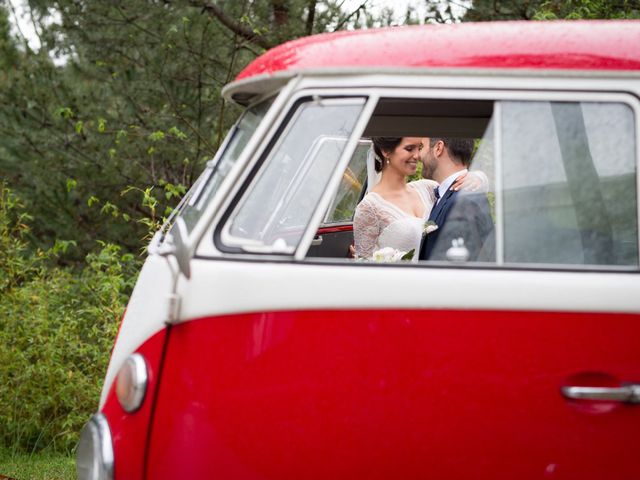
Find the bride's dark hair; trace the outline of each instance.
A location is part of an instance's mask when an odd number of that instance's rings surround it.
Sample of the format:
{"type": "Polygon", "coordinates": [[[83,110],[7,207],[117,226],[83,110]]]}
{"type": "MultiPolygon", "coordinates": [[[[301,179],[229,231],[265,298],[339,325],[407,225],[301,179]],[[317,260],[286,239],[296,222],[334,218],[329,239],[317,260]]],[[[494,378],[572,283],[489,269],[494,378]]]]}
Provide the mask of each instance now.
{"type": "Polygon", "coordinates": [[[386,151],[393,151],[400,143],[403,137],[372,137],[372,142],[374,147],[374,151],[376,155],[375,164],[375,168],[376,172],[381,172],[383,167],[383,163],[385,159],[383,152],[386,151]]]}

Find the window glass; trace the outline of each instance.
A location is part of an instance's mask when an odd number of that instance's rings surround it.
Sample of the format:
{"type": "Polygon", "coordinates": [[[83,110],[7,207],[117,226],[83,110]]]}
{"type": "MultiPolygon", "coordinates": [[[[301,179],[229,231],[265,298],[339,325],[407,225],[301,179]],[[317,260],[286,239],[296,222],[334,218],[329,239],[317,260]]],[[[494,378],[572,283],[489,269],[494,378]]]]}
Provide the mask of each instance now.
{"type": "MultiPolygon", "coordinates": [[[[569,268],[595,266],[638,267],[638,241],[636,123],[634,109],[622,102],[577,102],[509,101],[381,98],[364,133],[369,136],[414,136],[454,142],[473,139],[475,148],[469,169],[484,179],[476,191],[460,191],[448,206],[440,202],[431,210],[431,218],[437,217],[428,234],[423,234],[420,246],[421,258],[431,261],[470,263],[486,262],[509,266],[534,266],[538,268],[569,268]]],[[[382,219],[383,231],[377,235],[375,247],[392,246],[387,220],[380,214],[375,220],[382,219]]]]}
{"type": "Polygon", "coordinates": [[[268,157],[230,219],[225,242],[241,246],[250,251],[252,247],[268,251],[292,251],[298,243],[310,218],[313,214],[332,174],[336,167],[364,104],[364,99],[325,99],[300,104],[290,119],[287,127],[268,157]]]}
{"type": "Polygon", "coordinates": [[[246,110],[238,122],[229,132],[226,147],[216,162],[210,162],[205,170],[187,194],[186,200],[181,215],[189,231],[195,226],[203,211],[215,194],[219,186],[226,177],[262,120],[273,102],[273,97],[246,110]]]}
{"type": "Polygon", "coordinates": [[[638,265],[636,170],[634,120],[632,109],[624,104],[607,103],[519,102],[502,102],[502,177],[504,206],[504,263],[568,264],[573,265],[638,265]]]}
{"type": "Polygon", "coordinates": [[[358,145],[347,168],[343,174],[339,189],[325,218],[324,223],[327,224],[350,222],[353,218],[356,206],[361,195],[367,176],[366,161],[371,142],[363,139],[358,145]]]}

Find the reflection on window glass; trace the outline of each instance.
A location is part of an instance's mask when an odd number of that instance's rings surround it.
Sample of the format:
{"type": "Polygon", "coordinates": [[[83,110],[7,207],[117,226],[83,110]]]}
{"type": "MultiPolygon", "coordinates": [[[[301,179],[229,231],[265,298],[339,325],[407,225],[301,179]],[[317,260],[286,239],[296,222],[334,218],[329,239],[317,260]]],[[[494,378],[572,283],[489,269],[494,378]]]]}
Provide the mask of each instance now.
{"type": "Polygon", "coordinates": [[[324,222],[326,224],[347,222],[352,220],[358,200],[359,200],[367,175],[366,166],[366,160],[369,149],[371,145],[369,141],[361,141],[356,149],[352,158],[347,168],[343,174],[339,189],[332,203],[324,222]]]}
{"type": "Polygon", "coordinates": [[[229,138],[224,151],[217,162],[209,164],[203,173],[187,194],[189,197],[181,214],[189,231],[195,226],[203,211],[215,194],[219,186],[226,177],[264,117],[272,103],[274,99],[269,99],[245,111],[237,125],[229,132],[229,138]]]}
{"type": "Polygon", "coordinates": [[[502,102],[502,164],[504,197],[504,259],[506,263],[524,263],[590,265],[638,265],[636,166],[633,111],[627,105],[610,103],[512,102],[502,102]]]}
{"type": "Polygon", "coordinates": [[[290,251],[296,246],[322,195],[342,153],[364,103],[363,99],[327,100],[305,103],[299,106],[290,120],[287,128],[272,151],[230,220],[229,232],[232,243],[248,248],[269,246],[273,251],[290,251]]]}

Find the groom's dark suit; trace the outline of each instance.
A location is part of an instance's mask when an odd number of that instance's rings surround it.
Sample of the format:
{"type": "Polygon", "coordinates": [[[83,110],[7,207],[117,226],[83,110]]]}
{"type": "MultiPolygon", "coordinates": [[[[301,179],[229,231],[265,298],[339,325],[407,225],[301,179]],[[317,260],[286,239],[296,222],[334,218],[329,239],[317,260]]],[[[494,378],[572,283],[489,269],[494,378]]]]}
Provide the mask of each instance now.
{"type": "Polygon", "coordinates": [[[469,261],[495,261],[495,255],[493,243],[493,223],[486,194],[482,193],[469,193],[448,189],[437,204],[433,207],[429,219],[434,221],[439,228],[425,237],[421,246],[419,260],[446,260],[446,252],[451,246],[454,239],[463,238],[465,246],[469,252],[469,261]]]}

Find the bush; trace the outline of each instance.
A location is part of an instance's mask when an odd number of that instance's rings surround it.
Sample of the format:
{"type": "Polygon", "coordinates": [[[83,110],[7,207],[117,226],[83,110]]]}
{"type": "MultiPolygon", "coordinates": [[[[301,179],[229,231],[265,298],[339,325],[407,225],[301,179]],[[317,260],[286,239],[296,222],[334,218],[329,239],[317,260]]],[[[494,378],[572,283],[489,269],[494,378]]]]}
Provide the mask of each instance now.
{"type": "Polygon", "coordinates": [[[3,185],[0,201],[0,379],[0,446],[15,451],[34,451],[47,448],[68,453],[75,446],[80,429],[96,408],[110,350],[117,332],[120,317],[132,286],[138,265],[132,255],[122,255],[118,246],[100,243],[100,248],[86,257],[86,264],[80,270],[57,266],[53,260],[69,243],[59,242],[49,250],[31,250],[26,240],[29,230],[26,222],[28,218],[18,200],[3,185]]]}

